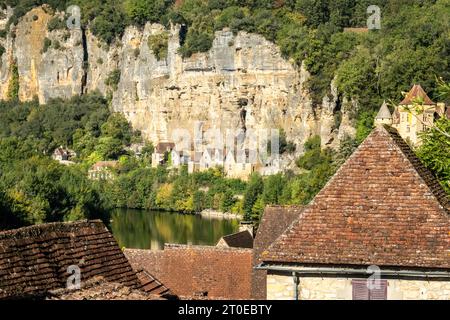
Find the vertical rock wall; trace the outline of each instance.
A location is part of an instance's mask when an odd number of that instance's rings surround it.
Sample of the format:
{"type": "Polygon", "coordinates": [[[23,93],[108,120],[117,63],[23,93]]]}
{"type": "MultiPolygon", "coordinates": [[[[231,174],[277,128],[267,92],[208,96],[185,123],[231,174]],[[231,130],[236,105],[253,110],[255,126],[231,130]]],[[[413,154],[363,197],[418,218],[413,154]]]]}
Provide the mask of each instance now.
{"type": "MultiPolygon", "coordinates": [[[[17,36],[0,40],[6,51],[1,57],[0,76],[0,93],[3,99],[7,97],[8,82],[11,76],[10,64],[17,60],[20,82],[19,98],[24,101],[38,97],[41,104],[54,97],[69,98],[74,95],[98,90],[103,94],[112,96],[112,110],[125,114],[135,128],[141,130],[145,137],[153,141],[170,140],[174,129],[185,128],[192,134],[197,121],[201,121],[203,129],[244,129],[283,128],[289,140],[301,146],[309,136],[316,134],[321,136],[323,145],[336,146],[338,138],[354,133],[347,110],[339,100],[336,88],[331,86],[331,95],[324,98],[321,106],[313,106],[310,95],[305,85],[310,75],[303,67],[298,68],[282,57],[279,48],[259,35],[242,32],[235,34],[225,29],[216,33],[212,48],[207,53],[198,53],[184,59],[177,53],[180,45],[179,27],[173,26],[168,30],[157,24],[148,24],[142,29],[128,26],[122,38],[109,46],[101,42],[88,31],[63,29],[49,32],[46,24],[53,17],[47,7],[39,7],[28,12],[13,29],[17,36]],[[148,45],[149,36],[168,32],[168,53],[166,59],[158,60],[148,45]],[[120,71],[120,80],[116,90],[104,82],[114,70],[120,71]],[[47,37],[53,44],[45,51],[44,42],[47,37]],[[341,122],[337,124],[335,112],[342,112],[341,122]]],[[[8,8],[0,21],[0,25],[7,22],[8,8]]]]}

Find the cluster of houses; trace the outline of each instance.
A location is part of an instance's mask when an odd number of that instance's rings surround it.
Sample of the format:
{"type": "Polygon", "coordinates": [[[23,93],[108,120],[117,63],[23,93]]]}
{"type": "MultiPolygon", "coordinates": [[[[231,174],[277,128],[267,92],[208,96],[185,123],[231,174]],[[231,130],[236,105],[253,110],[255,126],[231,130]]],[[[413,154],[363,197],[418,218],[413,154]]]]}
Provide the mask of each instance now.
{"type": "Polygon", "coordinates": [[[156,167],[165,164],[172,168],[178,168],[182,166],[186,166],[189,173],[200,172],[205,171],[211,168],[219,167],[223,168],[226,177],[247,180],[252,173],[257,172],[263,175],[277,174],[281,171],[279,157],[273,157],[263,162],[256,151],[247,149],[237,150],[231,150],[205,147],[202,151],[182,151],[177,150],[175,143],[169,142],[161,142],[156,145],[155,150],[152,156],[152,167],[156,167]]]}
{"type": "MultiPolygon", "coordinates": [[[[252,224],[244,223],[240,232],[220,238],[216,246],[201,246],[166,244],[163,250],[120,249],[106,227],[99,221],[47,224],[0,232],[0,298],[109,299],[263,299],[300,300],[391,300],[450,299],[450,198],[431,171],[421,163],[402,134],[402,111],[393,117],[385,104],[375,120],[376,127],[309,204],[305,206],[267,206],[255,234],[252,224]],[[68,276],[66,270],[77,267],[83,280],[78,288],[69,292],[63,287],[68,276]],[[125,296],[115,295],[110,291],[125,287],[125,296]],[[394,122],[397,115],[401,121],[394,126],[394,122]]],[[[425,98],[419,87],[415,88],[406,99],[425,98]]],[[[412,120],[408,133],[419,130],[419,124],[412,120]]]]}

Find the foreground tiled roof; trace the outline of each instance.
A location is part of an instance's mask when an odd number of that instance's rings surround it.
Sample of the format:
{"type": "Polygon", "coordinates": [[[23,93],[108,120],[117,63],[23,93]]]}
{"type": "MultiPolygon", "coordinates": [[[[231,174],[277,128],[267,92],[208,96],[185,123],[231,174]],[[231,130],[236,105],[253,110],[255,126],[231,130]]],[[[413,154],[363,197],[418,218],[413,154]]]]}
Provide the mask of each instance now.
{"type": "Polygon", "coordinates": [[[433,176],[420,162],[394,129],[376,128],[299,216],[297,220],[261,255],[266,263],[281,263],[394,266],[450,269],[450,241],[449,200],[439,184],[433,176]]]}
{"type": "Polygon", "coordinates": [[[142,285],[141,288],[144,291],[149,294],[163,297],[172,298],[176,298],[174,294],[162,283],[152,275],[148,272],[142,269],[137,272],[138,279],[139,279],[142,285]]]}
{"type": "Polygon", "coordinates": [[[249,299],[251,288],[252,250],[248,249],[205,246],[166,245],[164,250],[158,251],[131,249],[126,249],[125,254],[135,270],[142,268],[157,278],[175,294],[182,299],[249,299]]]}
{"type": "Polygon", "coordinates": [[[404,99],[400,104],[401,105],[411,105],[415,102],[413,101],[418,98],[423,99],[423,104],[426,105],[435,105],[435,103],[429,98],[427,94],[421,86],[420,84],[415,84],[412,88],[406,95],[404,99]]]}
{"type": "Polygon", "coordinates": [[[72,274],[68,273],[68,266],[79,266],[81,273],[81,282],[85,281],[96,276],[102,276],[106,281],[119,283],[132,288],[137,288],[140,284],[134,271],[113,237],[101,221],[84,221],[73,223],[52,223],[22,228],[8,231],[0,232],[0,298],[13,297],[30,297],[45,296],[48,291],[66,287],[67,279],[72,274]]]}
{"type": "Polygon", "coordinates": [[[94,277],[83,283],[81,289],[77,290],[61,289],[52,290],[47,294],[46,299],[51,300],[165,300],[158,295],[154,295],[144,291],[130,288],[119,283],[106,281],[103,277],[94,277]]]}
{"type": "MultiPolygon", "coordinates": [[[[255,266],[262,262],[260,255],[265,250],[279,237],[300,214],[304,208],[300,206],[267,206],[264,211],[254,240],[253,259],[253,266],[255,266]]],[[[267,272],[264,270],[254,270],[252,272],[252,298],[260,300],[266,299],[266,276],[267,272]]]]}
{"type": "Polygon", "coordinates": [[[250,232],[246,230],[244,231],[243,231],[228,235],[222,237],[219,241],[223,240],[227,246],[231,247],[240,248],[253,248],[253,238],[250,232]]]}

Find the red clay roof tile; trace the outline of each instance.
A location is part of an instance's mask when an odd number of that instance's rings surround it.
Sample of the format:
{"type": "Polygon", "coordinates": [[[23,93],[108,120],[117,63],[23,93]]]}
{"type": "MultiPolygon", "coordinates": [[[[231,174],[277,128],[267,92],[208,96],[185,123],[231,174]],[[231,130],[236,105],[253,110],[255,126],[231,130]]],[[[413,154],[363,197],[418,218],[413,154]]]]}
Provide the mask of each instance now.
{"type": "Polygon", "coordinates": [[[266,263],[330,264],[335,265],[368,265],[437,268],[450,269],[450,203],[449,198],[429,170],[424,167],[394,128],[380,127],[372,132],[315,198],[302,212],[297,219],[261,256],[266,263]]]}

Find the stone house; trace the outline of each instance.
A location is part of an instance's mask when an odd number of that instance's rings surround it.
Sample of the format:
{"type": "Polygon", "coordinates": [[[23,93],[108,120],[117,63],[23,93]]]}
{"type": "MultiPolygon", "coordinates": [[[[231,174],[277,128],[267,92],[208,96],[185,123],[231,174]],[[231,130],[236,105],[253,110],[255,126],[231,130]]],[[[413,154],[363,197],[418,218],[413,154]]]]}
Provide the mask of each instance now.
{"type": "MultiPolygon", "coordinates": [[[[261,254],[281,235],[298,216],[303,209],[301,206],[266,206],[256,233],[253,245],[253,259],[252,263],[254,267],[258,266],[262,261],[261,258],[261,254]]],[[[263,300],[267,300],[266,289],[266,285],[267,271],[265,270],[254,268],[252,271],[252,299],[263,300]]]]}
{"type": "Polygon", "coordinates": [[[190,158],[190,153],[182,151],[178,151],[174,149],[171,152],[171,167],[176,168],[177,168],[184,165],[188,165],[191,157],[190,158]]]}
{"type": "Polygon", "coordinates": [[[154,168],[160,165],[164,165],[167,160],[167,156],[171,153],[171,151],[175,149],[175,144],[172,142],[159,142],[155,147],[154,152],[152,155],[152,167],[154,168]]]}
{"type": "Polygon", "coordinates": [[[399,133],[403,139],[414,146],[420,145],[420,133],[424,131],[433,124],[436,119],[447,116],[449,112],[450,108],[446,109],[445,103],[436,103],[431,100],[420,84],[415,84],[412,88],[406,95],[402,102],[398,106],[397,105],[392,115],[384,102],[381,108],[375,119],[375,124],[380,125],[385,124],[393,126],[399,133]],[[413,105],[418,103],[422,105],[416,107],[413,105]]]}
{"type": "Polygon", "coordinates": [[[261,262],[255,269],[267,272],[266,291],[268,299],[304,300],[315,299],[450,299],[450,199],[431,172],[425,168],[396,130],[387,126],[378,126],[365,140],[312,201],[309,205],[298,210],[294,222],[267,248],[257,255],[261,262]],[[376,281],[368,280],[369,276],[375,277],[376,281]]]}
{"type": "Polygon", "coordinates": [[[230,151],[226,153],[226,157],[224,161],[224,172],[228,178],[234,178],[243,180],[247,181],[251,175],[255,172],[259,172],[262,167],[261,163],[257,155],[256,151],[246,149],[246,150],[234,152],[230,151]]]}
{"type": "Polygon", "coordinates": [[[53,151],[52,158],[53,159],[63,164],[69,165],[75,163],[69,160],[77,155],[74,150],[67,149],[61,146],[57,148],[53,151]]]}
{"type": "Polygon", "coordinates": [[[88,174],[89,179],[94,180],[107,180],[114,179],[114,176],[113,169],[117,168],[119,163],[118,161],[100,161],[96,163],[89,169],[88,174]]]}

